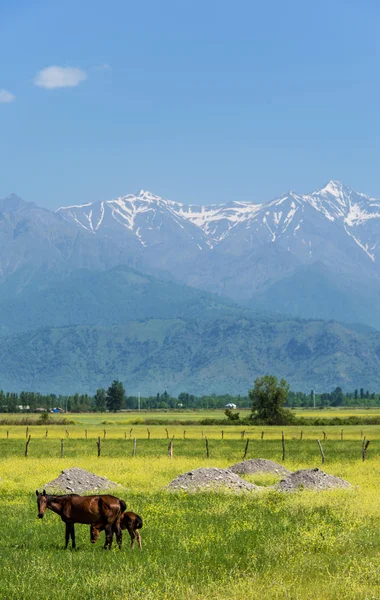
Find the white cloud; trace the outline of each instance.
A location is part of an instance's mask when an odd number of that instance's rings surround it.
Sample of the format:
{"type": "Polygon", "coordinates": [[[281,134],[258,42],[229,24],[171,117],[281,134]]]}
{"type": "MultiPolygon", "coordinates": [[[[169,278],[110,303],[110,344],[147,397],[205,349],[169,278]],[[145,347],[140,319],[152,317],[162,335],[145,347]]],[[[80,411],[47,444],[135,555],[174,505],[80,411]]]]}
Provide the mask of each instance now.
{"type": "Polygon", "coordinates": [[[87,79],[87,73],[79,68],[63,67],[55,66],[51,66],[39,71],[34,79],[34,85],[47,89],[52,89],[68,87],[75,87],[87,79]]]}
{"type": "Polygon", "coordinates": [[[14,101],[16,97],[13,94],[6,90],[2,89],[0,89],[0,103],[9,103],[14,101]]]}

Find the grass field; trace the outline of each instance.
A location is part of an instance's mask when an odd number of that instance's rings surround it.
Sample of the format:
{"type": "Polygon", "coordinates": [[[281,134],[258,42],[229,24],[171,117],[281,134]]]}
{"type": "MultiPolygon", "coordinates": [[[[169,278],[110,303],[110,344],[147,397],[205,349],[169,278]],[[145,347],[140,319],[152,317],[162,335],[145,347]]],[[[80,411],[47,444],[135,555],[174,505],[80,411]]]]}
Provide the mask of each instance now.
{"type": "MultiPolygon", "coordinates": [[[[325,599],[352,598],[357,600],[380,598],[380,427],[344,427],[344,439],[340,440],[340,428],[326,427],[327,439],[323,444],[326,456],[325,471],[348,479],[354,486],[351,491],[305,492],[287,495],[269,491],[239,496],[229,493],[174,494],[164,491],[166,484],[178,474],[200,466],[226,467],[242,458],[246,440],[241,439],[241,427],[229,427],[221,440],[221,427],[190,426],[183,440],[184,427],[168,427],[169,434],[174,436],[174,459],[168,459],[165,426],[151,425],[151,440],[147,440],[147,426],[133,426],[132,437],[137,437],[137,455],[132,459],[132,445],[125,415],[73,415],[78,424],[67,426],[70,436],[66,439],[65,426],[48,426],[48,439],[44,427],[30,427],[31,439],[28,458],[24,457],[26,427],[0,427],[0,597],[8,599],[33,598],[62,600],[68,598],[189,599],[325,599]],[[78,551],[64,550],[64,526],[57,515],[48,512],[43,520],[38,520],[35,490],[70,466],[79,466],[107,477],[125,486],[120,495],[126,500],[128,508],[143,515],[143,552],[131,551],[125,535],[123,550],[102,551],[101,539],[95,547],[90,544],[88,526],[76,525],[78,551]],[[361,460],[360,429],[371,440],[366,463],[361,460]],[[96,455],[96,437],[107,430],[100,459],[96,455]],[[202,429],[209,439],[210,459],[206,459],[202,429]],[[60,458],[60,438],[65,439],[65,458],[60,458]],[[115,424],[102,425],[104,420],[112,420],[115,424]],[[89,439],[83,438],[86,427],[89,439]]],[[[299,439],[300,427],[284,428],[286,443],[285,465],[290,469],[321,466],[316,438],[322,439],[321,428],[303,427],[303,440],[299,439]]],[[[265,428],[264,440],[260,440],[262,428],[245,428],[249,441],[248,457],[261,457],[281,461],[281,428],[265,428]]],[[[262,485],[273,483],[273,477],[251,476],[249,480],[262,485]]]]}

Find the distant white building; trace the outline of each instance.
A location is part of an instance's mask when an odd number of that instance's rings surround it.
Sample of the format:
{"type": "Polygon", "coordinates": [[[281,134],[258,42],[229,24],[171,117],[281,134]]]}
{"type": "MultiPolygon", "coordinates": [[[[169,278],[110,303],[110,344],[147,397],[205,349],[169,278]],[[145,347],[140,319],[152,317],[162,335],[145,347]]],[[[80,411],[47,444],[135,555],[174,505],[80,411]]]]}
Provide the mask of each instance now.
{"type": "Polygon", "coordinates": [[[237,407],[237,405],[233,403],[229,403],[225,405],[225,408],[228,409],[236,409],[237,407]]]}

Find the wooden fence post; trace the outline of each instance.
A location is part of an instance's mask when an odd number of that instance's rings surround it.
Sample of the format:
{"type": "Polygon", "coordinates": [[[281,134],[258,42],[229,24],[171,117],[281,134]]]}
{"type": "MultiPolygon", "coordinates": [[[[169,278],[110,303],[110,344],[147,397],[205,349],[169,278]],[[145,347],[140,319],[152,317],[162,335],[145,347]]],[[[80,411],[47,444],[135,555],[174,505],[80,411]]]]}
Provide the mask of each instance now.
{"type": "Polygon", "coordinates": [[[45,437],[48,438],[48,431],[46,428],[45,437]]]}
{"type": "Polygon", "coordinates": [[[106,429],[104,429],[103,434],[103,439],[106,439],[106,429]]]}
{"type": "Polygon", "coordinates": [[[64,439],[61,439],[61,458],[65,457],[64,456],[64,439]]]}
{"type": "Polygon", "coordinates": [[[88,433],[86,428],[85,430],[85,437],[86,441],[88,438],[88,433]]]}
{"type": "Polygon", "coordinates": [[[249,439],[247,439],[245,447],[244,455],[243,456],[243,460],[247,459],[246,458],[247,452],[248,451],[249,439]]]}
{"type": "Polygon", "coordinates": [[[286,460],[285,459],[285,442],[284,433],[282,430],[282,461],[286,460]]]}
{"type": "Polygon", "coordinates": [[[69,438],[69,434],[70,435],[68,430],[66,428],[65,433],[66,431],[66,437],[69,438]]]}
{"type": "Polygon", "coordinates": [[[262,431],[261,434],[261,440],[265,439],[264,438],[264,431],[262,431]]]}
{"type": "Polygon", "coordinates": [[[184,441],[186,438],[186,430],[184,430],[183,435],[184,441]]]}
{"type": "Polygon", "coordinates": [[[99,435],[98,438],[98,439],[96,443],[97,445],[97,456],[100,457],[101,451],[101,439],[99,435]]]}
{"type": "Polygon", "coordinates": [[[222,430],[221,433],[221,438],[223,441],[224,437],[224,430],[222,430]]]}
{"type": "Polygon", "coordinates": [[[31,435],[29,434],[26,444],[25,451],[25,457],[28,457],[28,452],[29,444],[31,439],[31,435]]]}
{"type": "Polygon", "coordinates": [[[7,429],[6,434],[6,438],[9,439],[9,432],[7,429]]]}
{"type": "Polygon", "coordinates": [[[169,429],[165,428],[166,434],[166,439],[169,439],[169,435],[168,430],[169,429]]]}
{"type": "Polygon", "coordinates": [[[366,437],[365,436],[362,445],[362,458],[363,462],[365,461],[366,457],[366,455],[367,449],[370,443],[370,441],[366,439],[366,437]]]}
{"type": "Polygon", "coordinates": [[[319,438],[317,441],[321,455],[322,460],[322,464],[324,464],[325,460],[325,458],[322,446],[319,440],[319,438]]]}
{"type": "Polygon", "coordinates": [[[148,440],[150,440],[150,432],[149,428],[147,428],[147,432],[148,440]]]}
{"type": "Polygon", "coordinates": [[[205,439],[206,449],[206,458],[209,458],[209,444],[207,436],[205,439]]]}
{"type": "Polygon", "coordinates": [[[304,439],[303,438],[303,432],[301,429],[300,436],[300,440],[304,439]]]}
{"type": "Polygon", "coordinates": [[[245,431],[244,429],[241,433],[241,439],[244,439],[245,435],[245,431]]]}
{"type": "Polygon", "coordinates": [[[28,439],[29,431],[28,425],[26,428],[26,439],[28,439]]]}
{"type": "Polygon", "coordinates": [[[321,432],[323,433],[323,440],[325,441],[327,438],[326,432],[325,431],[321,432]]]}
{"type": "Polygon", "coordinates": [[[341,440],[343,441],[344,438],[343,433],[343,428],[341,431],[341,440]]]}
{"type": "Polygon", "coordinates": [[[364,438],[363,437],[363,432],[361,429],[360,434],[360,439],[364,438]]]}
{"type": "Polygon", "coordinates": [[[131,439],[133,428],[131,428],[129,434],[129,439],[131,439]]]}
{"type": "Polygon", "coordinates": [[[169,444],[168,447],[168,455],[171,460],[173,457],[173,439],[171,439],[169,444]]]}
{"type": "Polygon", "coordinates": [[[135,437],[133,441],[133,446],[132,457],[135,457],[136,455],[136,450],[137,440],[135,437]]]}

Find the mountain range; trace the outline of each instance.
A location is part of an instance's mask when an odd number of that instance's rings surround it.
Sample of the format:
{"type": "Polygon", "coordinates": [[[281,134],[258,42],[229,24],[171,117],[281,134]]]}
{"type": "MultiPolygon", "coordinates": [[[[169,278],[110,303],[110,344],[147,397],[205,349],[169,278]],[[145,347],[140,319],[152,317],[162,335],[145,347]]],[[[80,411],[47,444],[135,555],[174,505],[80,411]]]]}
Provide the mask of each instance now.
{"type": "MultiPolygon", "coordinates": [[[[124,376],[143,391],[149,380],[160,387],[181,386],[197,393],[222,390],[208,374],[219,372],[224,391],[244,393],[255,375],[275,370],[301,389],[338,383],[344,386],[380,385],[377,332],[370,330],[380,328],[378,301],[380,290],[380,201],[355,191],[339,182],[331,181],[321,189],[306,195],[289,192],[269,202],[234,201],[228,204],[186,205],[142,191],[112,200],[63,207],[54,212],[25,201],[13,194],[0,200],[0,330],[7,353],[15,361],[12,368],[4,358],[0,376],[12,388],[55,389],[60,377],[49,367],[57,365],[50,352],[61,331],[72,350],[79,339],[83,357],[94,360],[86,343],[95,336],[99,350],[104,342],[111,355],[116,326],[125,333],[122,344],[135,346],[129,329],[144,331],[146,355],[140,348],[138,365],[129,358],[127,367],[118,353],[108,377],[124,376]],[[321,319],[346,322],[329,325],[338,329],[343,350],[325,345],[325,357],[336,366],[335,374],[314,350],[305,319],[314,319],[314,335],[328,327],[321,319]],[[259,336],[268,361],[253,361],[257,347],[244,341],[268,324],[273,328],[283,327],[281,336],[259,336]],[[17,370],[17,355],[28,347],[25,339],[33,339],[47,361],[45,370],[32,352],[17,370]],[[198,351],[192,335],[186,343],[190,330],[203,330],[206,353],[199,364],[193,355],[198,351]],[[372,349],[372,355],[361,356],[359,371],[351,362],[358,343],[372,349]],[[190,364],[180,361],[187,375],[178,370],[178,361],[169,358],[171,348],[177,357],[188,344],[190,364]],[[298,358],[293,365],[294,347],[308,347],[310,366],[298,358]],[[215,323],[225,334],[211,342],[215,323]],[[159,332],[168,341],[162,348],[155,337],[159,332]],[[222,347],[226,344],[235,349],[234,360],[222,347]],[[150,328],[154,342],[151,346],[147,332],[150,328]]],[[[96,382],[95,372],[83,364],[77,377],[72,377],[74,368],[67,354],[66,373],[79,389],[96,382]]],[[[71,387],[64,375],[59,387],[71,387]]]]}

